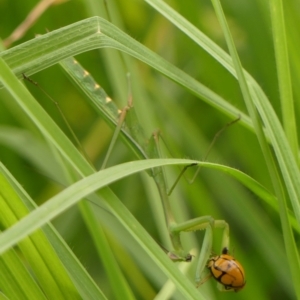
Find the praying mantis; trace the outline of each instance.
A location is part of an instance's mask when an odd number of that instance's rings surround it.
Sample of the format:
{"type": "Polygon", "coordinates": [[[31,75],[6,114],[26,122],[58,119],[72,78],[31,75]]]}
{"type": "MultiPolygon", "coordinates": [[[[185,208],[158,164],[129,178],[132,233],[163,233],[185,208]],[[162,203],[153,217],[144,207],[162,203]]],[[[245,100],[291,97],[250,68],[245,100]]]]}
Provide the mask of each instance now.
{"type": "MultiPolygon", "coordinates": [[[[87,95],[90,100],[92,105],[96,107],[100,113],[109,124],[116,126],[111,145],[115,142],[118,134],[120,134],[127,144],[134,152],[138,158],[142,158],[146,159],[159,157],[158,134],[154,133],[151,140],[147,141],[139,124],[132,108],[132,103],[130,98],[128,105],[122,111],[118,110],[112,101],[101,87],[95,81],[91,75],[81,67],[79,63],[73,58],[64,59],[60,64],[69,76],[82,90],[87,95]],[[128,117],[131,124],[127,127],[128,117]],[[127,119],[125,122],[125,113],[127,119]]],[[[177,223],[173,215],[167,190],[165,175],[163,168],[155,168],[150,171],[150,176],[152,176],[156,184],[162,201],[166,223],[173,248],[168,254],[171,259],[175,261],[180,261],[189,262],[192,258],[191,254],[185,251],[182,245],[180,237],[180,233],[201,230],[206,230],[205,236],[199,257],[195,281],[198,287],[202,284],[201,277],[211,253],[213,236],[211,231],[215,228],[220,228],[223,232],[222,249],[228,249],[229,245],[229,227],[225,220],[215,220],[210,216],[203,216],[181,223],[177,223]]],[[[221,290],[224,290],[224,286],[226,290],[236,291],[242,288],[245,284],[244,274],[243,272],[240,287],[236,289],[230,285],[225,286],[219,279],[221,290]]],[[[107,156],[104,160],[104,167],[112,150],[110,146],[107,156]]]]}

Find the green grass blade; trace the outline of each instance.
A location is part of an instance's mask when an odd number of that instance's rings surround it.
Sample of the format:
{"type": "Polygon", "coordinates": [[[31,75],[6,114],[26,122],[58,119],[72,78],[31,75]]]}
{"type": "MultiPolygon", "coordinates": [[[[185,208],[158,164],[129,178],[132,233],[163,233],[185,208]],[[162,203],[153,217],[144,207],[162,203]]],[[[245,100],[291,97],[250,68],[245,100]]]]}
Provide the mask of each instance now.
{"type": "Polygon", "coordinates": [[[43,293],[40,288],[22,262],[16,253],[14,249],[11,249],[0,257],[0,282],[1,292],[7,296],[7,299],[47,299],[43,293]]]}
{"type": "MultiPolygon", "coordinates": [[[[51,224],[45,224],[43,227],[43,231],[46,236],[55,250],[61,261],[64,265],[69,274],[83,299],[106,299],[102,292],[99,289],[83,267],[79,262],[70,249],[57,232],[51,224]]],[[[18,195],[29,211],[33,211],[37,208],[36,204],[30,198],[23,189],[16,181],[4,166],[0,164],[1,173],[13,188],[18,195]]],[[[58,267],[57,272],[61,273],[55,277],[62,279],[63,271],[62,273],[58,267]]],[[[50,260],[44,257],[44,261],[50,261],[51,265],[55,260],[52,256],[50,260]]],[[[51,157],[49,155],[48,159],[51,157]]]]}
{"type": "MultiPolygon", "coordinates": [[[[42,232],[39,231],[35,233],[28,239],[23,240],[19,245],[20,250],[29,263],[31,268],[37,279],[47,298],[52,299],[80,299],[80,298],[61,263],[57,258],[50,245],[42,232]]],[[[19,198],[15,191],[10,185],[6,178],[1,174],[1,205],[2,217],[1,222],[5,229],[9,227],[27,214],[28,212],[23,204],[21,203],[19,198]]]]}
{"type": "Polygon", "coordinates": [[[253,121],[259,141],[269,168],[269,173],[272,174],[273,185],[279,202],[279,211],[286,249],[290,266],[292,273],[296,293],[300,298],[300,290],[297,286],[297,282],[300,277],[300,263],[297,249],[288,215],[287,204],[284,193],[282,184],[270,151],[266,142],[256,109],[249,90],[235,46],[219,0],[212,0],[215,10],[225,35],[230,54],[231,54],[236,71],[238,80],[250,115],[253,121]]]}
{"type": "MultiPolygon", "coordinates": [[[[150,160],[138,161],[121,164],[98,172],[83,179],[62,191],[59,195],[55,196],[33,212],[28,216],[19,221],[19,223],[8,230],[0,236],[0,252],[4,251],[14,244],[58,215],[88,195],[120,179],[138,172],[151,168],[164,165],[172,165],[176,164],[183,165],[188,165],[196,162],[192,160],[178,159],[152,159],[150,160]]],[[[207,167],[219,170],[233,176],[240,181],[259,196],[263,198],[270,198],[270,196],[265,189],[250,177],[237,170],[225,166],[209,163],[197,162],[203,167],[207,167]]]]}
{"type": "Polygon", "coordinates": [[[282,115],[283,119],[283,125],[286,135],[295,158],[298,159],[298,144],[297,129],[295,117],[295,113],[292,89],[291,77],[290,73],[289,60],[286,37],[283,4],[281,0],[270,0],[270,7],[271,15],[273,34],[273,38],[275,50],[276,63],[277,69],[278,79],[280,94],[282,115]]]}
{"type": "Polygon", "coordinates": [[[86,209],[85,206],[80,203],[82,213],[85,219],[90,219],[90,222],[87,222],[87,226],[90,226],[89,231],[91,234],[95,244],[97,251],[101,258],[107,275],[110,282],[111,288],[113,290],[114,298],[121,300],[125,298],[134,300],[135,298],[132,291],[129,286],[122,272],[110,247],[103,229],[99,223],[96,220],[93,213],[90,209],[86,209]]]}
{"type": "Polygon", "coordinates": [[[98,17],[92,17],[44,35],[27,42],[24,44],[3,52],[0,55],[13,70],[16,75],[21,79],[23,73],[30,75],[42,70],[54,64],[67,57],[75,55],[86,51],[103,47],[108,47],[117,49],[126,53],[146,63],[163,74],[186,88],[224,113],[234,118],[241,114],[241,123],[251,129],[251,123],[249,118],[218,95],[188,75],[142,45],[105,20],[98,17]],[[34,56],[26,55],[29,53],[34,53],[34,56]],[[32,51],[38,47],[39,51],[32,51]],[[67,46],[68,51],[64,51],[67,46]]]}
{"type": "Polygon", "coordinates": [[[48,221],[49,221],[62,212],[76,203],[83,198],[97,190],[102,188],[120,179],[140,171],[159,166],[166,165],[182,164],[186,165],[194,163],[194,160],[174,159],[158,159],[156,160],[148,160],[125,163],[126,164],[119,165],[103,170],[96,173],[79,181],[72,186],[66,189],[58,195],[53,197],[53,199],[31,213],[31,217],[24,218],[20,221],[19,221],[17,229],[15,229],[13,234],[7,231],[1,235],[0,242],[0,252],[3,252],[19,240],[22,235],[23,239],[27,234],[37,229],[48,221]],[[27,225],[21,225],[24,221],[27,225]]]}

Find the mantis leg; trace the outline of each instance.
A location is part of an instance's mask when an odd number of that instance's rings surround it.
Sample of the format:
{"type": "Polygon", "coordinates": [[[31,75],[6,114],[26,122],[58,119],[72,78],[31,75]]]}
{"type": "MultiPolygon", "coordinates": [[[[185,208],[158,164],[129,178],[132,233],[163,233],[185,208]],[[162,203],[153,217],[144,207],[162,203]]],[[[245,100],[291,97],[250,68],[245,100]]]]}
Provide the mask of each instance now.
{"type": "MultiPolygon", "coordinates": [[[[180,240],[180,232],[186,232],[200,230],[205,230],[205,233],[201,249],[198,260],[195,281],[198,287],[200,285],[210,278],[209,276],[201,280],[202,275],[204,271],[208,261],[212,253],[213,233],[213,228],[218,228],[223,230],[223,235],[221,245],[221,249],[229,248],[229,227],[228,223],[223,220],[215,220],[210,216],[201,216],[203,217],[196,218],[183,223],[171,226],[170,231],[172,235],[173,240],[178,241],[177,245],[181,245],[180,240]]],[[[183,260],[188,261],[187,256],[182,249],[178,248],[176,249],[176,243],[173,247],[177,250],[175,257],[181,257],[183,260]]]]}

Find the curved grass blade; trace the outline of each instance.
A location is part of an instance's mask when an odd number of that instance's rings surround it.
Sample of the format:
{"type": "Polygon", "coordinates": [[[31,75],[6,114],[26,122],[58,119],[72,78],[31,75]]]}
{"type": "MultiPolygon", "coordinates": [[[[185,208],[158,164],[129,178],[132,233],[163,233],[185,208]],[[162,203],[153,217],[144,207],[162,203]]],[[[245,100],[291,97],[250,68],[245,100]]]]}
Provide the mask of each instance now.
{"type": "Polygon", "coordinates": [[[0,53],[0,55],[12,69],[18,78],[22,78],[22,72],[28,76],[40,71],[54,64],[67,57],[73,56],[89,50],[108,47],[120,50],[146,63],[166,76],[183,86],[208,103],[233,119],[240,115],[242,120],[241,123],[251,129],[251,122],[248,117],[242,112],[234,107],[218,95],[191,77],[136,41],[107,21],[98,17],[92,17],[38,37],[23,44],[0,53]]]}

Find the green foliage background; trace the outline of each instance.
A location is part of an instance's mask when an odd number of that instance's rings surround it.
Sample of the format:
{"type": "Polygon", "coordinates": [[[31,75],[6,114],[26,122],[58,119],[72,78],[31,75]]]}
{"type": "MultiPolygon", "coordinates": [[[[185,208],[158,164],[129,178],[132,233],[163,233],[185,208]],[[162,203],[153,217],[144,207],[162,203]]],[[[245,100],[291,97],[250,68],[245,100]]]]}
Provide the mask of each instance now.
{"type": "MultiPolygon", "coordinates": [[[[236,294],[219,292],[213,279],[200,287],[207,299],[296,299],[284,246],[279,214],[233,179],[215,170],[202,169],[194,184],[190,185],[182,179],[171,197],[175,213],[184,220],[210,214],[216,219],[226,220],[230,224],[231,250],[245,268],[247,284],[244,290],[236,294]]],[[[149,136],[158,127],[171,150],[166,156],[202,160],[216,132],[231,120],[222,113],[144,64],[134,59],[130,59],[131,83],[133,87],[134,105],[141,123],[149,136]]],[[[144,1],[140,0],[116,0],[107,2],[111,19],[123,31],[208,87],[242,112],[247,113],[237,80],[210,56],[144,1]]],[[[226,1],[222,3],[243,67],[254,77],[270,100],[280,120],[282,112],[279,99],[279,93],[268,3],[260,1],[226,1]]],[[[68,80],[59,66],[55,65],[31,76],[60,106],[70,124],[97,168],[101,165],[113,132],[86,103],[85,99],[68,80]]],[[[25,132],[37,133],[24,115],[10,106],[7,94],[1,89],[0,100],[0,159],[39,206],[63,188],[48,177],[32,163],[23,150],[29,145],[8,132],[8,128],[24,128],[25,132]]],[[[114,254],[126,277],[136,299],[153,299],[166,280],[165,276],[153,266],[151,261],[111,215],[107,211],[105,221],[101,213],[100,219],[114,254]]],[[[266,164],[254,132],[238,123],[226,131],[215,144],[207,160],[239,169],[252,177],[273,193],[273,188],[266,164]]],[[[67,243],[109,300],[115,297],[108,277],[98,256],[93,241],[77,207],[73,207],[55,219],[53,223],[67,243]]],[[[154,239],[166,247],[164,222],[156,212],[154,200],[158,198],[155,188],[146,174],[137,174],[113,184],[112,189],[154,239]]],[[[76,57],[122,109],[128,99],[128,88],[123,66],[109,60],[107,53],[117,52],[111,49],[100,49],[81,54],[76,57]]],[[[49,9],[17,44],[24,42],[44,33],[101,13],[106,14],[102,2],[72,0],[49,9]],[[98,4],[102,8],[99,13],[95,8],[98,4]]],[[[219,45],[227,51],[225,39],[210,1],[174,0],[167,3],[219,45]]],[[[300,38],[294,34],[300,10],[296,1],[288,0],[284,4],[295,106],[296,119],[299,118],[298,58],[296,54],[300,38]]],[[[36,1],[9,1],[1,0],[0,37],[5,38],[14,30],[36,3],[36,1]]],[[[34,86],[26,84],[36,99],[61,128],[72,138],[55,106],[43,93],[34,86]]],[[[113,165],[136,159],[119,140],[108,163],[113,165]]],[[[183,234],[183,244],[188,249],[200,249],[203,232],[183,234]]],[[[168,168],[168,181],[170,186],[180,169],[168,168]]],[[[214,253],[220,253],[220,233],[215,232],[214,253]]],[[[195,263],[191,263],[187,276],[192,280],[195,272],[195,263]]],[[[182,299],[180,294],[174,294],[173,299],[182,299]]],[[[104,208],[93,206],[96,213],[104,208]]],[[[189,170],[187,177],[192,177],[193,171],[189,170]]]]}

